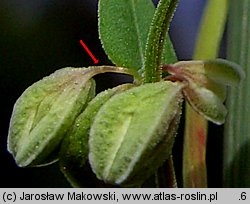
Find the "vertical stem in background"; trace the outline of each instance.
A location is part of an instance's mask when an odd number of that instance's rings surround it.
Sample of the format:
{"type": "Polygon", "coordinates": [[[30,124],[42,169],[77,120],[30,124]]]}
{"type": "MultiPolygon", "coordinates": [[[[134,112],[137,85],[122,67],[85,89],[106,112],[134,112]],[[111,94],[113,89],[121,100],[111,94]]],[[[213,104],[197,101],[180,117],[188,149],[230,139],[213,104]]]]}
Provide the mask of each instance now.
{"type": "MultiPolygon", "coordinates": [[[[207,187],[207,181],[206,158],[206,150],[207,132],[208,122],[201,116],[194,112],[188,104],[186,104],[185,134],[184,137],[183,165],[183,187],[207,187]]],[[[228,4],[228,0],[209,0],[202,20],[199,34],[193,59],[201,59],[203,60],[216,58],[218,53],[220,43],[224,29],[226,18],[228,4]]]]}
{"type": "Polygon", "coordinates": [[[227,101],[227,105],[229,112],[225,126],[224,135],[224,151],[223,172],[224,176],[223,181],[225,187],[250,187],[250,110],[249,106],[250,102],[250,40],[250,1],[248,0],[234,1],[236,0],[230,0],[230,6],[228,30],[228,54],[227,52],[228,59],[238,63],[245,69],[245,79],[241,82],[240,86],[230,89],[227,101]]]}
{"type": "Polygon", "coordinates": [[[173,158],[172,154],[169,159],[159,168],[155,175],[156,176],[156,180],[155,178],[157,188],[177,188],[177,184],[175,172],[173,158]]]}

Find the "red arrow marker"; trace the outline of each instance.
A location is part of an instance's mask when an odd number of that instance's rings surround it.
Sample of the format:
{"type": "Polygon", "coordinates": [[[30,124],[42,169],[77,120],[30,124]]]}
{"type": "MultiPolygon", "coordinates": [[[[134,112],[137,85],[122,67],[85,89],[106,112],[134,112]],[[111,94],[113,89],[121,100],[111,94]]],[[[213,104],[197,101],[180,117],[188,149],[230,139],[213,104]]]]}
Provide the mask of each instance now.
{"type": "Polygon", "coordinates": [[[100,61],[99,60],[95,58],[95,57],[92,53],[88,48],[84,42],[82,41],[84,40],[80,40],[80,43],[83,47],[93,60],[95,65],[96,64],[100,61]]]}

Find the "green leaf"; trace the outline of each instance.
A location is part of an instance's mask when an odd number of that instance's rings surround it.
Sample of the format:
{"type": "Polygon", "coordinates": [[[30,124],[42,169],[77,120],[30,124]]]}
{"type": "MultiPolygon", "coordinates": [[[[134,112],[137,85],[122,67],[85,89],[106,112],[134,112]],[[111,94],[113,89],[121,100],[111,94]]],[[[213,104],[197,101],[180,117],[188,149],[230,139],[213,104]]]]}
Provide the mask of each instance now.
{"type": "Polygon", "coordinates": [[[13,155],[16,161],[19,166],[38,165],[44,164],[48,158],[57,148],[67,131],[81,111],[85,108],[86,104],[94,96],[94,85],[92,79],[90,82],[88,75],[86,76],[87,69],[64,68],[37,82],[25,90],[25,91],[17,101],[14,107],[11,119],[8,138],[8,149],[13,155]]]}
{"type": "Polygon", "coordinates": [[[191,82],[190,81],[188,86],[184,88],[184,93],[188,101],[192,108],[207,119],[214,123],[219,125],[224,123],[227,112],[227,111],[222,102],[213,92],[206,88],[202,87],[195,83],[191,82]]]}
{"type": "MultiPolygon", "coordinates": [[[[152,19],[154,14],[155,8],[151,0],[99,0],[99,34],[104,48],[107,54],[115,65],[125,67],[137,70],[141,69],[144,63],[145,57],[145,50],[147,38],[152,19]]],[[[172,47],[172,44],[169,39],[165,46],[165,52],[164,56],[166,63],[172,63],[176,61],[176,57],[172,47]]]]}
{"type": "Polygon", "coordinates": [[[165,82],[150,83],[137,87],[131,89],[115,96],[102,106],[95,119],[90,131],[89,147],[90,149],[89,158],[91,166],[99,179],[111,184],[127,186],[137,186],[141,184],[158,169],[170,155],[172,150],[176,131],[179,121],[181,109],[182,95],[181,91],[184,85],[178,82],[174,83],[169,81],[165,82]]]}
{"type": "Polygon", "coordinates": [[[101,106],[107,102],[111,97],[132,87],[132,84],[125,84],[116,87],[112,89],[107,90],[100,93],[90,102],[86,108],[78,117],[75,121],[74,124],[65,137],[62,143],[59,158],[60,168],[61,170],[69,181],[74,187],[83,187],[84,182],[86,178],[84,174],[86,171],[86,163],[88,159],[88,147],[89,131],[95,117],[101,106]]]}
{"type": "Polygon", "coordinates": [[[100,36],[105,50],[109,57],[117,66],[121,66],[135,69],[137,70],[141,68],[144,60],[144,55],[145,45],[149,27],[154,11],[154,6],[150,0],[107,0],[99,0],[99,26],[100,36]],[[145,10],[148,13],[145,16],[145,10]]]}

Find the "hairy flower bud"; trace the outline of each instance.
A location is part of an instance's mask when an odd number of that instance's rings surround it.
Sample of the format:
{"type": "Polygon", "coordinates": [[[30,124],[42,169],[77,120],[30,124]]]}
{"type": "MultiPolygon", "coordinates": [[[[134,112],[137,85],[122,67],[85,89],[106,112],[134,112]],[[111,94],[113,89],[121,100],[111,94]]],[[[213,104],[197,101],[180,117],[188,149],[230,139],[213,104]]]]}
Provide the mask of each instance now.
{"type": "Polygon", "coordinates": [[[25,90],[15,104],[10,123],[8,138],[8,150],[11,152],[19,166],[32,166],[41,165],[48,162],[51,162],[51,159],[56,157],[51,155],[57,149],[63,137],[76,118],[82,111],[88,102],[93,98],[94,94],[95,85],[94,81],[90,79],[89,75],[84,75],[89,69],[75,68],[64,68],[37,82],[25,90]]]}
{"type": "Polygon", "coordinates": [[[72,185],[76,187],[82,187],[81,185],[86,182],[86,178],[84,175],[85,172],[87,172],[87,167],[86,163],[88,160],[88,154],[89,150],[88,146],[89,134],[90,129],[96,115],[100,108],[111,98],[115,95],[133,87],[133,84],[124,84],[114,88],[106,90],[100,93],[91,101],[83,112],[79,115],[71,129],[69,130],[62,143],[60,153],[59,161],[61,170],[72,185]]]}
{"type": "Polygon", "coordinates": [[[93,170],[99,179],[111,184],[127,186],[136,186],[141,184],[170,156],[174,141],[176,130],[178,126],[180,116],[182,99],[182,89],[184,85],[178,82],[164,81],[150,84],[146,84],[136,87],[114,96],[101,107],[96,116],[90,131],[89,147],[90,151],[89,156],[90,163],[93,170]]]}

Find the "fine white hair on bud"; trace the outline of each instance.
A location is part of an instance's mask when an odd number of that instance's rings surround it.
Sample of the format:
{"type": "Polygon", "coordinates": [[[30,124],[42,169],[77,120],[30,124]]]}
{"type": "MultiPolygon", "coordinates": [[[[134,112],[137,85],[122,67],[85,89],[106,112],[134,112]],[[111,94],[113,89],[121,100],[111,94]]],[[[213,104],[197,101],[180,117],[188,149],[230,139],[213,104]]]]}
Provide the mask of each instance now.
{"type": "Polygon", "coordinates": [[[175,136],[179,121],[181,111],[182,97],[183,96],[181,91],[184,85],[178,82],[161,81],[161,82],[145,84],[141,86],[130,89],[113,97],[103,105],[97,114],[90,131],[89,148],[89,158],[91,166],[98,178],[110,184],[126,186],[136,186],[141,184],[170,156],[174,142],[175,136]]]}
{"type": "Polygon", "coordinates": [[[52,155],[57,148],[67,131],[81,111],[85,108],[87,103],[95,96],[95,82],[84,76],[86,69],[68,68],[64,68],[37,82],[25,90],[15,104],[10,123],[8,138],[8,150],[11,152],[19,166],[37,166],[49,163],[56,159],[57,156],[52,155]]]}

